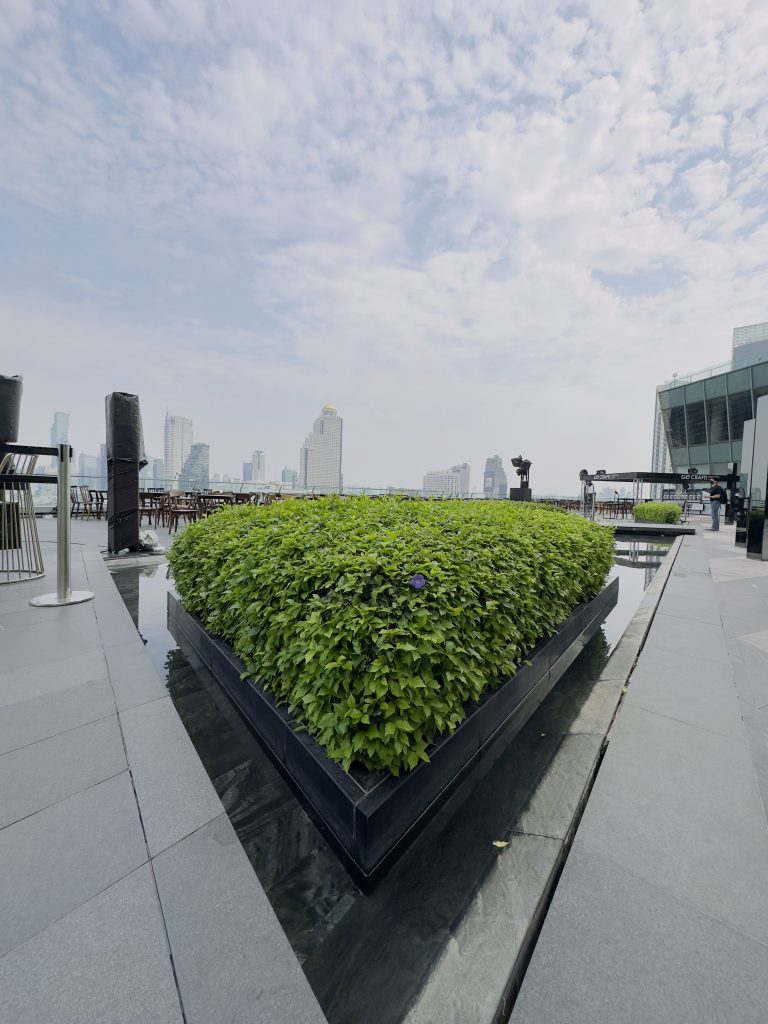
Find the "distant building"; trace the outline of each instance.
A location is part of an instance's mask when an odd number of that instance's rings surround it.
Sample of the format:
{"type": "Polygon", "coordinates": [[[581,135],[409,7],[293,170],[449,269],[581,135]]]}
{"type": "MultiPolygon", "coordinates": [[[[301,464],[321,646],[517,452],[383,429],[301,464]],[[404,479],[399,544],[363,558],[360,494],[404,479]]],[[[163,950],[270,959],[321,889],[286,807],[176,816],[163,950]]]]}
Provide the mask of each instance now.
{"type": "Polygon", "coordinates": [[[429,471],[423,476],[423,492],[428,495],[448,497],[457,497],[461,494],[459,474],[450,469],[429,471]]]}
{"type": "Polygon", "coordinates": [[[56,447],[60,444],[69,444],[69,423],[70,417],[68,413],[56,411],[54,415],[53,421],[50,432],[51,447],[56,447]]]}
{"type": "Polygon", "coordinates": [[[107,465],[107,453],[106,444],[101,444],[99,458],[99,468],[98,472],[99,480],[99,489],[105,489],[107,486],[107,478],[108,474],[107,465]]]}
{"type": "Polygon", "coordinates": [[[172,486],[177,482],[185,462],[190,454],[193,443],[193,425],[191,419],[166,413],[164,435],[164,464],[166,475],[172,486]]]}
{"type": "Polygon", "coordinates": [[[260,450],[255,450],[252,455],[251,466],[251,475],[250,479],[254,482],[264,482],[266,479],[266,465],[264,452],[260,450]]]}
{"type": "Polygon", "coordinates": [[[470,495],[470,467],[466,462],[452,467],[451,472],[457,474],[459,486],[459,494],[465,496],[470,495]]]}
{"type": "Polygon", "coordinates": [[[163,460],[159,459],[152,459],[152,478],[154,487],[163,487],[165,484],[165,468],[163,460]]]}
{"type": "Polygon", "coordinates": [[[153,485],[153,478],[152,461],[149,457],[146,465],[139,470],[139,479],[142,486],[147,487],[153,485]]]}
{"type": "Polygon", "coordinates": [[[295,487],[298,480],[298,472],[294,469],[286,467],[282,470],[281,479],[282,483],[295,487]]]}
{"type": "Polygon", "coordinates": [[[209,445],[198,443],[191,446],[190,452],[185,460],[178,478],[179,490],[203,490],[209,488],[209,465],[210,449],[209,445]]]}
{"type": "Polygon", "coordinates": [[[449,469],[429,471],[423,477],[423,491],[427,494],[453,497],[468,496],[470,492],[470,468],[467,462],[453,466],[449,469]]]}
{"type": "Polygon", "coordinates": [[[252,462],[244,462],[242,465],[242,482],[250,482],[252,479],[252,462]]]}
{"type": "Polygon", "coordinates": [[[333,492],[340,491],[342,487],[342,431],[343,421],[333,404],[326,404],[314,423],[312,432],[307,436],[300,451],[299,484],[301,488],[310,490],[315,489],[320,492],[333,492]]]}
{"type": "Polygon", "coordinates": [[[80,482],[85,483],[91,481],[90,486],[96,488],[98,479],[100,474],[99,457],[82,453],[78,456],[77,465],[77,473],[78,477],[84,478],[80,482]]]}
{"type": "Polygon", "coordinates": [[[485,497],[499,498],[509,498],[508,480],[503,465],[502,459],[499,455],[495,455],[486,459],[483,486],[483,492],[485,497]]]}

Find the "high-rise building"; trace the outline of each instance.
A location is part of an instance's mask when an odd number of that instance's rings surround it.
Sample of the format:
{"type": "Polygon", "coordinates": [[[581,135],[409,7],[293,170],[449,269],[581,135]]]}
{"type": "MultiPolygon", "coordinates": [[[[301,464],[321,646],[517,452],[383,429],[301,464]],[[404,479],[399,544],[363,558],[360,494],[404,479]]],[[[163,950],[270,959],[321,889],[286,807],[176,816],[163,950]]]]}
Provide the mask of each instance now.
{"type": "Polygon", "coordinates": [[[56,411],[54,415],[53,421],[50,432],[51,447],[56,447],[60,444],[65,444],[69,443],[69,421],[70,417],[68,413],[56,411]]]}
{"type": "Polygon", "coordinates": [[[451,467],[451,472],[456,474],[458,478],[458,482],[459,494],[463,496],[469,496],[470,492],[470,467],[466,462],[451,467]]]}
{"type": "Polygon", "coordinates": [[[499,498],[508,498],[509,494],[507,477],[503,465],[502,459],[499,455],[495,455],[486,459],[483,487],[483,492],[486,497],[499,498]]]}
{"type": "Polygon", "coordinates": [[[190,454],[193,442],[193,425],[191,419],[166,413],[164,436],[164,461],[165,473],[172,486],[177,482],[183,466],[187,458],[190,454]]]}
{"type": "Polygon", "coordinates": [[[203,490],[209,488],[209,462],[210,448],[208,444],[198,443],[192,445],[189,453],[185,460],[179,475],[179,488],[183,490],[203,490]]]}
{"type": "Polygon", "coordinates": [[[106,443],[100,445],[99,464],[99,489],[106,489],[108,480],[107,452],[106,443]]]}
{"type": "Polygon", "coordinates": [[[326,404],[314,423],[312,432],[306,437],[304,444],[300,450],[299,486],[305,489],[315,489],[321,492],[331,492],[340,491],[342,487],[342,420],[333,404],[326,404]]]}
{"type": "Polygon", "coordinates": [[[296,486],[298,478],[298,472],[294,469],[286,467],[282,470],[281,479],[282,483],[290,485],[292,487],[296,486]]]}
{"type": "Polygon", "coordinates": [[[152,479],[154,488],[164,486],[165,480],[165,469],[163,460],[157,459],[152,459],[152,479]]]}
{"type": "Polygon", "coordinates": [[[732,361],[684,376],[676,376],[657,387],[653,437],[652,468],[660,472],[684,473],[694,469],[700,474],[724,477],[741,460],[744,422],[753,418],[758,398],[768,394],[768,323],[735,328],[733,335],[732,361]]]}
{"type": "Polygon", "coordinates": [[[459,475],[452,470],[446,469],[444,470],[428,471],[423,478],[423,491],[428,495],[448,497],[458,497],[460,493],[460,482],[459,475]]]}
{"type": "Polygon", "coordinates": [[[266,465],[264,452],[260,450],[255,450],[252,455],[251,466],[251,480],[254,482],[264,482],[266,479],[266,465]]]}
{"type": "Polygon", "coordinates": [[[96,488],[99,475],[99,457],[82,453],[78,456],[77,465],[77,476],[84,478],[81,483],[86,483],[91,480],[90,486],[96,488]]]}
{"type": "Polygon", "coordinates": [[[242,482],[248,482],[252,481],[252,462],[244,462],[242,466],[242,482]]]}

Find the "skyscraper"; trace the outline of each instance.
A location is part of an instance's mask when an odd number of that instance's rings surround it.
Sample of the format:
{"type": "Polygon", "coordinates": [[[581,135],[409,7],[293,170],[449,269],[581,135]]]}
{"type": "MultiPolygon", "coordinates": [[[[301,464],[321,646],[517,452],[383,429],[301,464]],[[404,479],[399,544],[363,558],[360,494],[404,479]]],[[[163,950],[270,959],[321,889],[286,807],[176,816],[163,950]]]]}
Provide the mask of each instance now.
{"type": "Polygon", "coordinates": [[[173,487],[176,483],[185,461],[191,452],[193,440],[193,425],[191,419],[166,413],[164,437],[164,461],[165,473],[173,487]]]}
{"type": "Polygon", "coordinates": [[[298,479],[298,472],[294,469],[287,467],[285,467],[282,471],[281,477],[282,483],[290,485],[291,487],[295,487],[298,479]]]}
{"type": "Polygon", "coordinates": [[[209,457],[210,449],[208,444],[197,443],[191,446],[190,452],[186,458],[179,475],[179,488],[185,490],[203,490],[209,488],[209,457]]]}
{"type": "Polygon", "coordinates": [[[503,465],[502,457],[495,455],[486,459],[483,489],[485,497],[502,498],[508,498],[508,480],[503,465]]]}
{"type": "Polygon", "coordinates": [[[264,452],[260,450],[255,450],[252,455],[251,466],[251,480],[254,482],[264,482],[266,479],[266,465],[264,452]]]}
{"type": "Polygon", "coordinates": [[[342,490],[342,420],[333,404],[326,404],[314,423],[312,432],[306,437],[304,444],[300,450],[299,485],[305,489],[316,489],[321,492],[342,490]]]}
{"type": "Polygon", "coordinates": [[[248,482],[252,481],[252,461],[242,463],[242,482],[248,482]]]}
{"type": "Polygon", "coordinates": [[[470,467],[466,462],[451,467],[451,472],[457,475],[458,481],[458,493],[464,496],[468,496],[470,492],[470,467]]]}
{"type": "Polygon", "coordinates": [[[64,412],[57,411],[54,415],[53,421],[50,432],[51,447],[56,447],[60,444],[65,444],[69,443],[69,414],[64,412]]]}

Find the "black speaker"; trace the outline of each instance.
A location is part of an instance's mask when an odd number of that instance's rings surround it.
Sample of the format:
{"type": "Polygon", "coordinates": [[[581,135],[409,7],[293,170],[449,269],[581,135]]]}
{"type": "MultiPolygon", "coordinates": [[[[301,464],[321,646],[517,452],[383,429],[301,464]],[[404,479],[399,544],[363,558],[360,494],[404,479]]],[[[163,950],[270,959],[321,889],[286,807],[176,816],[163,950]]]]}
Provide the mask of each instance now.
{"type": "Polygon", "coordinates": [[[138,395],[117,392],[107,396],[105,401],[107,433],[106,438],[107,475],[108,548],[112,554],[126,549],[132,551],[139,551],[139,470],[148,463],[144,451],[143,435],[138,395]]]}
{"type": "Polygon", "coordinates": [[[16,443],[18,438],[20,411],[23,384],[21,376],[6,376],[0,374],[0,442],[9,443],[16,443]]]}

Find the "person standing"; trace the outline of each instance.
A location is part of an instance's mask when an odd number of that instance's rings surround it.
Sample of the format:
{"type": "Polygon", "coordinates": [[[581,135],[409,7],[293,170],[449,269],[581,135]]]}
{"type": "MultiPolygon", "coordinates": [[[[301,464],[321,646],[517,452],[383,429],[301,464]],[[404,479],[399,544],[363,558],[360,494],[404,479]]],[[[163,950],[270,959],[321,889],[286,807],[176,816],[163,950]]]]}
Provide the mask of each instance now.
{"type": "Polygon", "coordinates": [[[721,505],[725,506],[727,499],[727,492],[720,486],[716,477],[711,477],[710,480],[711,487],[709,492],[710,504],[710,510],[712,521],[712,526],[706,529],[715,532],[719,531],[720,521],[720,511],[721,505]]]}

